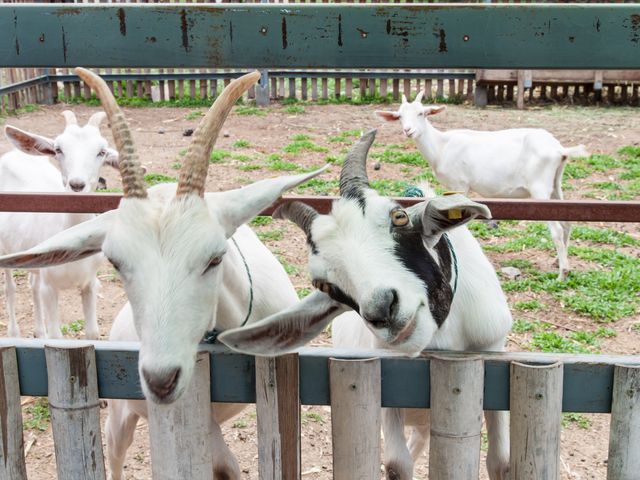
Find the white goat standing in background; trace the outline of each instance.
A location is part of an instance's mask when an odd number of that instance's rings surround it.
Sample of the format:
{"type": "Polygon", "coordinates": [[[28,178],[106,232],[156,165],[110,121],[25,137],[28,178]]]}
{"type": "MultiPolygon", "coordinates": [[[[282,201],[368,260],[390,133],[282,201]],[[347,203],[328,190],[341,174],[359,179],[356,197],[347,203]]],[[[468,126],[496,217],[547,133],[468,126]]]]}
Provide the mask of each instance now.
{"type": "MultiPolygon", "coordinates": [[[[403,94],[401,107],[396,111],[376,111],[378,115],[386,121],[401,121],[403,130],[407,137],[414,139],[419,150],[431,166],[437,179],[447,188],[467,194],[472,190],[484,198],[506,198],[563,199],[561,186],[563,172],[567,159],[572,157],[589,156],[583,145],[565,148],[551,133],[543,129],[524,128],[489,131],[481,131],[462,129],[441,131],[432,126],[426,117],[444,111],[446,106],[421,105],[424,92],[420,91],[411,104],[403,94]]],[[[552,221],[547,223],[558,255],[559,269],[559,279],[563,280],[569,270],[568,249],[571,226],[567,221],[552,221]]]]}
{"type": "MultiPolygon", "coordinates": [[[[207,331],[228,329],[265,317],[298,302],[295,290],[282,266],[251,230],[243,225],[275,201],[285,191],[319,174],[323,169],[304,174],[265,180],[234,190],[210,193],[204,191],[211,150],[226,117],[239,97],[260,78],[259,72],[250,73],[230,83],[218,97],[195,131],[181,170],[178,185],[163,184],[147,190],[128,125],[106,83],[95,74],[78,67],[77,74],[97,92],[109,117],[120,160],[124,196],[118,208],[62,232],[28,251],[0,257],[0,268],[38,268],[70,262],[102,251],[119,272],[129,301],[116,318],[109,338],[115,340],[140,340],[138,369],[143,393],[148,401],[165,404],[172,403],[182,395],[192,378],[199,343],[207,331]]],[[[110,400],[105,433],[108,449],[108,462],[113,480],[122,478],[125,453],[132,440],[139,416],[146,415],[146,403],[110,400]]],[[[224,442],[219,424],[240,411],[244,406],[213,404],[214,479],[240,480],[238,464],[224,442]]]]}
{"type": "MultiPolygon", "coordinates": [[[[488,208],[459,195],[432,198],[405,210],[391,198],[381,196],[370,187],[366,171],[366,155],[376,136],[372,130],[353,146],[344,163],[340,178],[340,198],[333,203],[330,215],[322,215],[303,203],[291,202],[278,207],[272,216],[287,218],[297,224],[306,234],[310,252],[309,267],[312,283],[317,289],[298,304],[252,325],[223,332],[219,339],[233,349],[259,355],[278,355],[302,345],[319,333],[336,316],[349,309],[359,313],[363,320],[342,316],[334,321],[332,331],[334,345],[339,347],[386,348],[414,356],[426,349],[485,351],[503,351],[512,322],[508,304],[493,267],[467,228],[462,225],[476,217],[491,218],[488,208]]],[[[384,461],[387,480],[412,480],[414,462],[425,448],[429,438],[429,410],[384,408],[382,415],[382,427],[385,440],[384,461]],[[404,425],[414,427],[408,446],[404,434],[404,425]]],[[[487,469],[491,480],[506,480],[509,468],[509,424],[507,411],[485,411],[488,437],[487,469]]]]}
{"type": "MultiPolygon", "coordinates": [[[[118,153],[109,147],[106,139],[100,134],[99,127],[106,114],[102,112],[94,113],[84,127],[79,126],[73,111],[63,111],[67,126],[64,131],[54,139],[27,132],[11,126],[5,126],[5,134],[16,148],[0,157],[0,192],[94,192],[98,184],[100,167],[106,164],[118,169],[118,153]],[[50,159],[55,160],[60,167],[60,171],[53,166],[50,159]]],[[[99,335],[96,307],[99,284],[96,274],[103,257],[96,255],[64,266],[30,271],[30,282],[33,292],[36,337],[57,338],[61,337],[58,303],[58,297],[61,290],[79,287],[81,291],[86,338],[97,339],[99,335]]],[[[0,213],[0,255],[27,249],[72,226],[94,218],[94,214],[50,213],[0,213]]],[[[8,335],[14,337],[21,336],[15,313],[15,296],[16,286],[10,269],[5,271],[6,308],[8,317],[8,335]]]]}

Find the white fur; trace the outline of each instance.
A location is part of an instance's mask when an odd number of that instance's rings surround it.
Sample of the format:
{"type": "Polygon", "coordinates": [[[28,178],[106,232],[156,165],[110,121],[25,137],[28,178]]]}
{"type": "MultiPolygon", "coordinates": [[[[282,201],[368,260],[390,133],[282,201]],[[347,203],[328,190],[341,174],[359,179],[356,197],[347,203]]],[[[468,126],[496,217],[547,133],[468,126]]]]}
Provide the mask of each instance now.
{"type": "MultiPolygon", "coordinates": [[[[105,162],[117,167],[117,153],[108,148],[107,141],[99,132],[99,124],[105,113],[94,114],[85,127],[79,127],[72,112],[64,111],[68,123],[63,133],[53,140],[11,127],[6,128],[7,137],[18,148],[0,157],[0,191],[37,192],[59,192],[72,191],[71,185],[84,185],[82,191],[94,191],[98,183],[100,168],[105,162]],[[56,169],[50,162],[52,158],[56,160],[63,173],[56,169]]],[[[59,292],[66,289],[80,288],[85,322],[86,338],[97,339],[99,335],[96,311],[96,304],[99,285],[96,274],[103,257],[99,254],[88,258],[62,266],[30,271],[30,282],[33,292],[36,337],[42,338],[46,337],[57,338],[61,337],[58,303],[59,292]]],[[[87,214],[43,213],[0,213],[0,255],[30,248],[61,231],[95,217],[87,214]]],[[[5,289],[9,336],[21,336],[15,313],[15,296],[16,286],[10,269],[5,271],[5,289]]]]}
{"type": "MultiPolygon", "coordinates": [[[[312,237],[320,254],[311,256],[312,277],[319,273],[328,281],[340,286],[359,303],[361,310],[366,309],[367,294],[375,287],[395,288],[399,292],[400,311],[416,312],[417,329],[404,344],[390,345],[386,342],[384,329],[372,329],[368,323],[341,316],[333,321],[332,334],[334,346],[349,348],[390,348],[414,355],[425,349],[470,350],[477,351],[502,350],[512,321],[507,302],[493,267],[467,228],[462,226],[448,232],[458,263],[458,283],[449,315],[439,330],[430,316],[428,308],[415,308],[418,304],[428,305],[422,282],[401,266],[385,247],[389,240],[388,226],[376,226],[374,218],[387,219],[382,203],[389,201],[381,197],[375,201],[369,195],[364,219],[354,201],[335,202],[331,217],[322,217],[313,224],[312,237]],[[343,256],[337,255],[349,243],[343,241],[344,236],[359,241],[343,256]]],[[[383,431],[385,439],[384,461],[388,479],[409,480],[413,479],[413,464],[429,442],[429,411],[413,409],[383,409],[383,431]],[[404,434],[405,425],[413,428],[408,444],[404,434]]],[[[491,480],[506,479],[509,464],[508,417],[507,412],[485,412],[490,446],[486,462],[491,480]]]]}
{"type": "MultiPolygon", "coordinates": [[[[466,194],[473,191],[484,197],[551,199],[563,199],[561,185],[563,169],[568,158],[589,155],[583,145],[566,148],[550,133],[544,129],[524,128],[491,131],[459,130],[441,131],[432,126],[426,117],[444,111],[445,106],[423,106],[421,92],[411,104],[403,96],[403,102],[396,112],[381,111],[377,114],[387,121],[400,121],[405,135],[415,140],[418,149],[430,164],[437,179],[448,188],[466,194]]],[[[567,222],[547,222],[558,254],[560,280],[564,278],[569,269],[568,248],[571,225],[567,222]]]]}

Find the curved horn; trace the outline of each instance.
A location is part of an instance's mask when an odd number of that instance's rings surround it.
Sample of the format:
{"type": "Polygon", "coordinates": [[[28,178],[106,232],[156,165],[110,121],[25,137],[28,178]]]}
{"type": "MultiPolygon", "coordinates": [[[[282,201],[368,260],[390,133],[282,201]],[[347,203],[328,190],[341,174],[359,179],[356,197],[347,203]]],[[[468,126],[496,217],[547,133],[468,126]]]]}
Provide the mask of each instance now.
{"type": "Polygon", "coordinates": [[[293,222],[303,230],[307,238],[311,238],[311,226],[313,222],[317,217],[319,215],[317,211],[308,205],[298,201],[293,201],[284,203],[277,207],[272,214],[272,218],[283,219],[287,219],[293,222]]]}
{"type": "Polygon", "coordinates": [[[90,118],[87,123],[87,125],[93,126],[97,128],[99,128],[101,124],[106,117],[106,113],[101,111],[102,112],[97,112],[93,114],[90,118]]]}
{"type": "Polygon", "coordinates": [[[66,123],[67,127],[69,125],[77,125],[77,120],[76,116],[73,111],[68,110],[66,110],[62,112],[63,117],[64,116],[66,123]]]}
{"type": "Polygon", "coordinates": [[[122,112],[118,106],[114,97],[104,80],[92,72],[78,66],[75,71],[79,77],[95,90],[109,119],[114,139],[119,155],[119,167],[122,178],[124,196],[130,198],[146,198],[147,194],[143,176],[143,171],[140,165],[129,128],[122,112]]]}
{"type": "Polygon", "coordinates": [[[181,170],[176,195],[181,196],[192,193],[197,193],[201,198],[204,194],[204,185],[209,163],[209,156],[217,138],[219,132],[227,116],[235,103],[247,89],[258,81],[261,76],[259,72],[255,71],[239,78],[231,83],[223,90],[207,113],[203,118],[195,131],[181,170]]]}
{"type": "Polygon", "coordinates": [[[414,103],[418,103],[419,104],[421,103],[425,92],[423,91],[425,90],[420,90],[417,94],[415,98],[414,103]]]}
{"type": "Polygon", "coordinates": [[[370,189],[366,168],[366,161],[368,152],[375,139],[376,131],[374,128],[362,136],[357,143],[352,146],[348,153],[343,165],[340,176],[340,194],[347,197],[360,196],[362,189],[370,189]]]}

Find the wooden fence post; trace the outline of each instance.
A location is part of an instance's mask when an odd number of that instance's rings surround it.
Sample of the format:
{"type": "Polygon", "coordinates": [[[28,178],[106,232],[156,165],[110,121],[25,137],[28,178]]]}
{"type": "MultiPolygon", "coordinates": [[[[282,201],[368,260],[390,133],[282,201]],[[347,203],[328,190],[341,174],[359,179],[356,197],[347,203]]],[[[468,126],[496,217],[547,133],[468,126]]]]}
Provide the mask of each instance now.
{"type": "Polygon", "coordinates": [[[629,367],[621,365],[616,365],[614,372],[613,398],[611,415],[607,480],[630,480],[638,478],[640,470],[640,367],[629,367]]]}
{"type": "Polygon", "coordinates": [[[481,359],[473,358],[461,360],[432,357],[430,361],[431,407],[431,432],[429,456],[429,479],[434,480],[470,480],[478,478],[479,472],[482,421],[483,410],[484,363],[481,359]]]}
{"type": "Polygon", "coordinates": [[[512,361],[510,369],[510,446],[510,470],[511,478],[522,480],[535,480],[539,479],[552,480],[560,478],[560,441],[563,385],[563,365],[559,362],[549,365],[527,365],[512,361]]]}
{"type": "Polygon", "coordinates": [[[62,479],[106,479],[102,446],[95,351],[93,344],[75,347],[57,347],[45,345],[45,353],[48,376],[48,392],[58,477],[62,479]]]}
{"type": "Polygon", "coordinates": [[[367,480],[380,478],[381,379],[381,366],[379,358],[359,360],[344,360],[329,358],[329,370],[333,453],[333,480],[367,480]]]}
{"type": "Polygon", "coordinates": [[[15,480],[27,480],[24,451],[23,428],[16,351],[14,347],[5,347],[0,349],[0,423],[2,427],[0,431],[0,479],[15,480]]]}
{"type": "Polygon", "coordinates": [[[299,384],[299,367],[298,354],[292,354],[274,358],[256,357],[256,402],[259,460],[259,479],[264,480],[298,480],[301,476],[300,413],[299,384]]]}
{"type": "Polygon", "coordinates": [[[199,352],[197,358],[192,380],[183,395],[174,403],[166,405],[147,402],[149,416],[148,420],[151,452],[152,475],[155,480],[185,479],[196,480],[211,480],[213,475],[213,453],[212,438],[213,424],[211,404],[210,375],[210,360],[208,352],[199,352]]]}

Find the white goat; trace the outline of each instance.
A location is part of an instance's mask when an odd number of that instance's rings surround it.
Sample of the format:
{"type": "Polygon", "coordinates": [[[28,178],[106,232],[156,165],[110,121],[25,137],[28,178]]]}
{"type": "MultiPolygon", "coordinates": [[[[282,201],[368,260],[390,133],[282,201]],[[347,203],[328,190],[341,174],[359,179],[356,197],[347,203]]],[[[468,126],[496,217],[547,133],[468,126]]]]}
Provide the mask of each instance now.
{"type": "MultiPolygon", "coordinates": [[[[365,135],[348,153],[340,178],[341,199],[335,201],[330,215],[321,215],[305,204],[292,202],[279,207],[274,214],[294,221],[306,234],[310,248],[309,269],[316,291],[289,309],[249,326],[224,332],[219,339],[236,350],[262,355],[279,354],[303,344],[340,313],[350,308],[359,313],[364,321],[341,317],[333,326],[334,345],[344,347],[389,348],[414,356],[426,349],[503,351],[512,320],[506,299],[494,270],[477,242],[463,224],[478,216],[489,218],[491,214],[484,205],[473,202],[461,195],[433,198],[405,210],[390,198],[379,196],[369,185],[365,167],[366,155],[376,135],[373,130],[365,135]]],[[[414,461],[425,447],[429,436],[428,410],[383,409],[383,428],[385,443],[384,461],[388,480],[412,480],[414,461]],[[415,426],[408,447],[404,435],[404,424],[415,426]]],[[[487,411],[485,415],[489,440],[487,466],[491,480],[505,479],[509,466],[508,412],[487,411]]]]}
{"type": "MultiPolygon", "coordinates": [[[[120,312],[113,326],[111,339],[140,340],[139,371],[143,393],[148,400],[158,403],[171,403],[181,396],[192,378],[198,345],[206,331],[216,328],[221,330],[266,316],[298,301],[295,291],[282,267],[250,230],[241,226],[271,204],[285,191],[313,177],[322,171],[261,181],[237,190],[204,194],[204,187],[211,151],[224,120],[238,98],[261,77],[258,71],[248,74],[228,85],[204,117],[193,136],[177,185],[162,185],[146,191],[142,173],[126,121],[104,81],[86,69],[75,69],[80,77],[96,90],[108,115],[120,157],[124,196],[118,208],[65,231],[28,251],[0,257],[0,268],[39,268],[69,262],[102,251],[120,273],[130,303],[120,312]]],[[[144,403],[109,401],[110,409],[106,430],[108,457],[112,478],[121,479],[124,453],[131,442],[138,416],[145,414],[144,403]]],[[[238,464],[224,443],[219,426],[215,424],[214,478],[240,479],[238,464]]],[[[214,419],[219,422],[238,412],[241,407],[213,405],[214,419]]]]}
{"type": "MultiPolygon", "coordinates": [[[[441,131],[432,126],[426,117],[444,111],[444,106],[422,105],[423,92],[419,92],[415,100],[410,103],[403,94],[401,107],[396,111],[376,111],[378,115],[386,121],[401,121],[404,133],[415,140],[418,149],[430,164],[437,179],[448,188],[466,194],[473,191],[484,197],[551,199],[563,199],[561,186],[563,171],[568,158],[589,155],[583,145],[565,148],[553,135],[544,129],[522,128],[493,131],[457,130],[441,131]]],[[[569,270],[568,249],[571,226],[569,222],[552,221],[547,223],[558,255],[559,279],[563,279],[569,270]]]]}
{"type": "MultiPolygon", "coordinates": [[[[107,140],[100,134],[99,127],[105,116],[104,112],[94,113],[84,127],[80,127],[73,112],[63,111],[67,127],[54,140],[9,126],[4,127],[6,136],[17,148],[0,157],[0,191],[41,192],[63,192],[67,191],[84,192],[94,191],[98,184],[100,167],[105,164],[118,168],[118,155],[116,151],[108,147],[107,140]],[[52,158],[60,165],[61,172],[50,163],[52,158]]],[[[96,304],[99,285],[96,274],[102,259],[100,254],[63,266],[30,271],[30,281],[33,292],[36,337],[61,337],[58,304],[58,295],[61,290],[79,287],[81,291],[86,338],[97,339],[99,335],[96,311],[96,304]]],[[[30,248],[65,229],[95,217],[91,214],[43,213],[0,213],[0,255],[30,248]]],[[[5,270],[5,289],[9,336],[20,336],[15,313],[15,295],[16,287],[11,270],[5,270]]]]}

